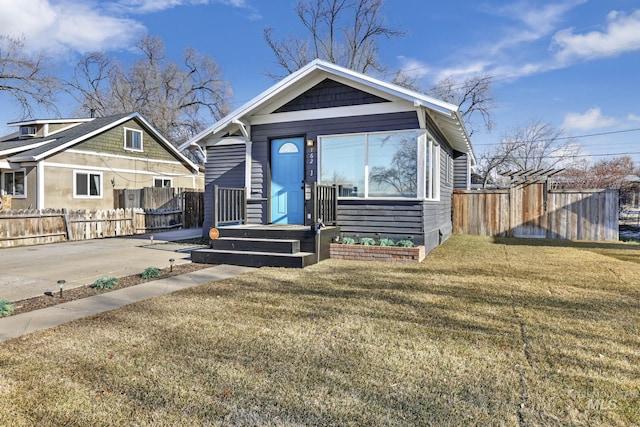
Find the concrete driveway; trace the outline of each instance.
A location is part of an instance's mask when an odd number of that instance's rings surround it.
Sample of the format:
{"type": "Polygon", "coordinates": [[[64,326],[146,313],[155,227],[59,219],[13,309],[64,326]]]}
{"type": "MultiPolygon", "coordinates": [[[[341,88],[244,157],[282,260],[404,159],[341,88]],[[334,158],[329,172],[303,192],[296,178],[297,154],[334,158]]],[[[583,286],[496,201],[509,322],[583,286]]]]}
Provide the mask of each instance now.
{"type": "Polygon", "coordinates": [[[177,240],[201,237],[203,229],[190,229],[126,237],[114,238],[0,249],[0,298],[11,302],[42,295],[46,291],[59,291],[57,280],[66,280],[65,289],[90,284],[100,277],[123,277],[128,275],[139,274],[147,267],[165,268],[170,265],[169,260],[173,258],[176,265],[190,262],[190,250],[196,245],[171,243],[177,240]]]}

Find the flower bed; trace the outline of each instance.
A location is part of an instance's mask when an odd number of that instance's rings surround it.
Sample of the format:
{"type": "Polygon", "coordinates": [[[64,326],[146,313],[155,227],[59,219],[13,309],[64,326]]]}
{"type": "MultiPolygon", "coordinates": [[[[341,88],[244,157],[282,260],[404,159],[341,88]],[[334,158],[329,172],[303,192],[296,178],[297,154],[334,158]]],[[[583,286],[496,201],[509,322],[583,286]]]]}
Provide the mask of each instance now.
{"type": "Polygon", "coordinates": [[[330,258],[354,260],[380,261],[387,262],[421,262],[425,257],[425,246],[406,247],[388,246],[357,245],[333,243],[330,246],[330,258]]]}

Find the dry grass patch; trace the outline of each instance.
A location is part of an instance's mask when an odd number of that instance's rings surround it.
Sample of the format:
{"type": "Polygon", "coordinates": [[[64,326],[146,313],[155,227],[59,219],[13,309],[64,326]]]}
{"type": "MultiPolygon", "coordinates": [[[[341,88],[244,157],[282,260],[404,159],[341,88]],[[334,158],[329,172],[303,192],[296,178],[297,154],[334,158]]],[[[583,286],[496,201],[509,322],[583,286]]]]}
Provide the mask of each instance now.
{"type": "MultiPolygon", "coordinates": [[[[0,425],[446,425],[632,425],[640,420],[638,369],[640,363],[639,264],[602,253],[597,249],[539,241],[493,240],[479,237],[455,236],[418,265],[395,265],[331,260],[303,270],[268,269],[139,303],[6,343],[0,351],[0,425]]],[[[627,250],[625,245],[610,250],[627,250]]]]}

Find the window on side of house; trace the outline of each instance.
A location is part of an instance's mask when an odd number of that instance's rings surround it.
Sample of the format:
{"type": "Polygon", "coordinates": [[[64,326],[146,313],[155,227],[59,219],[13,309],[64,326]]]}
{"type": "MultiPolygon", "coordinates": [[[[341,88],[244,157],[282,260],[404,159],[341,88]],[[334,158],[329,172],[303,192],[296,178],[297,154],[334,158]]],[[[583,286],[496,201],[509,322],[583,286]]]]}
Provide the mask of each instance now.
{"type": "Polygon", "coordinates": [[[425,184],[424,188],[425,194],[425,198],[429,200],[439,200],[440,194],[440,155],[441,149],[439,144],[435,142],[432,138],[428,137],[426,140],[425,155],[425,184]]]}
{"type": "Polygon", "coordinates": [[[8,195],[18,198],[22,198],[26,197],[26,175],[25,170],[16,170],[18,171],[4,172],[3,176],[2,190],[8,195]]]}
{"type": "Polygon", "coordinates": [[[153,186],[157,188],[171,188],[172,186],[172,179],[170,178],[158,177],[154,177],[154,184],[153,186]]]}
{"type": "Polygon", "coordinates": [[[102,173],[96,172],[74,171],[74,197],[79,198],[102,198],[102,173]]]}
{"type": "Polygon", "coordinates": [[[143,151],[143,141],[142,132],[139,130],[127,128],[124,128],[124,147],[126,150],[139,151],[143,151]]]}
{"type": "Polygon", "coordinates": [[[435,143],[431,138],[427,138],[425,132],[420,130],[340,135],[319,136],[319,151],[320,183],[326,185],[337,184],[340,197],[373,198],[404,198],[437,199],[439,195],[439,150],[434,149],[435,143]]]}

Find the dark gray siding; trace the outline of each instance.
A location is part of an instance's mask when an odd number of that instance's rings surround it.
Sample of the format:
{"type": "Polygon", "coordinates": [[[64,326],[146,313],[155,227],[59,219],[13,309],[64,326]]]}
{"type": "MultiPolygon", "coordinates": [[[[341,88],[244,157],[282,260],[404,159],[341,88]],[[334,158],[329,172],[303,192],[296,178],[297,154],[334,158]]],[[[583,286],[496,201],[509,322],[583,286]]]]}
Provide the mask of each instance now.
{"type": "Polygon", "coordinates": [[[246,157],[244,144],[238,144],[234,145],[220,145],[207,148],[207,158],[212,160],[206,163],[205,168],[205,190],[203,235],[208,235],[208,231],[212,227],[213,219],[213,191],[214,186],[241,188],[245,186],[245,163],[246,157]]]}
{"type": "MultiPolygon", "coordinates": [[[[252,168],[252,198],[263,200],[253,211],[252,221],[260,218],[263,223],[268,222],[267,209],[267,199],[269,195],[268,180],[269,140],[277,138],[299,136],[309,139],[313,139],[316,143],[313,147],[305,147],[305,181],[309,185],[317,179],[317,136],[321,135],[411,129],[419,128],[419,124],[415,113],[411,112],[364,116],[346,117],[327,119],[290,122],[262,125],[253,125],[252,130],[252,139],[253,143],[252,152],[253,159],[252,168]]],[[[306,205],[307,212],[312,211],[309,201],[306,205]]],[[[312,221],[305,214],[306,221],[309,225],[312,221]]]]}
{"type": "Polygon", "coordinates": [[[313,109],[339,107],[355,105],[369,104],[389,101],[371,94],[337,82],[327,78],[315,86],[278,109],[274,112],[283,112],[300,111],[313,109]]]}
{"type": "Polygon", "coordinates": [[[340,200],[338,207],[338,220],[343,236],[352,237],[392,238],[396,241],[410,238],[417,244],[423,244],[424,240],[423,217],[423,202],[415,200],[407,201],[392,201],[384,200],[378,201],[370,200],[340,200]]]}
{"type": "Polygon", "coordinates": [[[454,188],[462,190],[468,190],[468,181],[470,170],[468,164],[468,155],[458,152],[454,152],[454,188]]]}
{"type": "Polygon", "coordinates": [[[423,205],[424,233],[424,244],[428,252],[450,237],[452,232],[451,206],[451,202],[453,186],[453,180],[446,175],[452,173],[451,169],[448,169],[446,164],[451,158],[453,152],[447,144],[440,141],[440,196],[438,201],[425,201],[423,205]]]}

